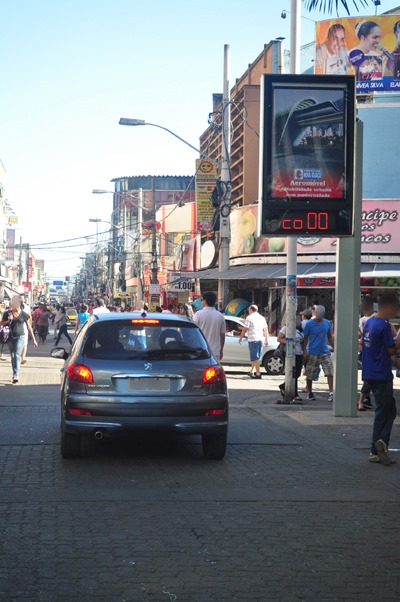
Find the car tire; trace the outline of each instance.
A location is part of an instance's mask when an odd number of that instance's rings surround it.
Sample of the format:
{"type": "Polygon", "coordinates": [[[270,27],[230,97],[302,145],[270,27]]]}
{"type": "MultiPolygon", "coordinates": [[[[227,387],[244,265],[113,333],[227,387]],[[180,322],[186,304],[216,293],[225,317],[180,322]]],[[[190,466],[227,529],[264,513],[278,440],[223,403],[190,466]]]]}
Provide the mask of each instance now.
{"type": "Polygon", "coordinates": [[[77,458],[81,457],[81,435],[69,433],[62,431],[61,436],[61,455],[64,459],[77,458]]]}
{"type": "Polygon", "coordinates": [[[227,433],[220,435],[202,435],[202,440],[203,452],[205,459],[216,460],[222,460],[226,454],[227,444],[227,433]]]}
{"type": "Polygon", "coordinates": [[[276,376],[284,374],[285,368],[284,361],[279,357],[274,357],[274,351],[266,353],[263,359],[263,366],[267,374],[272,376],[276,376]]]}

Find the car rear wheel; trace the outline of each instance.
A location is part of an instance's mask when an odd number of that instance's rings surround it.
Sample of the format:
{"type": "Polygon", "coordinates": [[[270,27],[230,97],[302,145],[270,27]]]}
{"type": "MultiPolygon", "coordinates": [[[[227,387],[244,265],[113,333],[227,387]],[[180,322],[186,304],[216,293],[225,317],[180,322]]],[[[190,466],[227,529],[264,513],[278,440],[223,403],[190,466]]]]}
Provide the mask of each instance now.
{"type": "Polygon", "coordinates": [[[205,458],[213,460],[222,460],[226,454],[227,442],[227,433],[220,435],[202,435],[202,439],[203,453],[205,458]]]}
{"type": "Polygon", "coordinates": [[[263,361],[263,366],[268,375],[282,375],[285,368],[283,359],[280,357],[274,357],[273,353],[275,352],[271,351],[264,356],[263,361]]]}
{"type": "Polygon", "coordinates": [[[61,453],[62,457],[66,459],[71,458],[77,458],[81,456],[81,435],[69,433],[62,431],[61,436],[61,453]]]}

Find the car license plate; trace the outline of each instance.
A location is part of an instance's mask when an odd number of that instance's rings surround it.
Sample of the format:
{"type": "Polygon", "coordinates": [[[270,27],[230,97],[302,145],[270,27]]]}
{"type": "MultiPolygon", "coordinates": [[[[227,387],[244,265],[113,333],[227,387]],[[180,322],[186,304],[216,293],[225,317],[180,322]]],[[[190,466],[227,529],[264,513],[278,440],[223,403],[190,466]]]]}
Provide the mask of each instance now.
{"type": "Polygon", "coordinates": [[[170,379],[164,378],[145,377],[143,378],[129,378],[129,391],[152,392],[170,392],[170,379]]]}

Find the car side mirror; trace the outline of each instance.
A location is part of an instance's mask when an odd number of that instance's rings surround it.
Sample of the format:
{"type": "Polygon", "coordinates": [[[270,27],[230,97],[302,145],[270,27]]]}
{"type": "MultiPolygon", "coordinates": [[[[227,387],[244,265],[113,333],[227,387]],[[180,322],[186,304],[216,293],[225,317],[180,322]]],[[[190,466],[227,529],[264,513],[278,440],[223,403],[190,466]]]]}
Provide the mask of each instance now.
{"type": "Polygon", "coordinates": [[[66,360],[69,356],[69,354],[64,348],[60,347],[56,347],[51,350],[50,354],[52,358],[66,360]]]}

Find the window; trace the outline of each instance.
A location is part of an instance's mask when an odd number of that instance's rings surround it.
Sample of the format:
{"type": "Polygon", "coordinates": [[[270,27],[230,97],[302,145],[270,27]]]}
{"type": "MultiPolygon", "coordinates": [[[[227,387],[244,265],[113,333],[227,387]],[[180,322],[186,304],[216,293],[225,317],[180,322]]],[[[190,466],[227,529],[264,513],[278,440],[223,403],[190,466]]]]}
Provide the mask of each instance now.
{"type": "Polygon", "coordinates": [[[174,322],[162,323],[155,319],[156,324],[134,323],[130,320],[112,321],[93,324],[89,331],[84,350],[84,356],[102,359],[128,359],[159,358],[163,359],[169,356],[176,357],[180,359],[192,359],[196,357],[209,357],[206,341],[197,326],[191,323],[174,322]]]}

